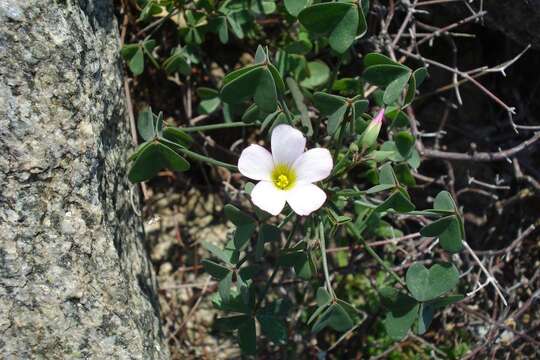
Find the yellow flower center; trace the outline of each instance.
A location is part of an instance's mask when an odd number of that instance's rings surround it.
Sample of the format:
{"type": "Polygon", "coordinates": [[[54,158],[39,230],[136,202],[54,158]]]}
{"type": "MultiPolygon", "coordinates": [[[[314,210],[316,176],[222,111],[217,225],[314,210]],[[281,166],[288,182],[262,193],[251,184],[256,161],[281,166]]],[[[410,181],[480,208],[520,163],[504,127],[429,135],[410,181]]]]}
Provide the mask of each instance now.
{"type": "Polygon", "coordinates": [[[280,174],[282,175],[279,175],[276,182],[276,186],[277,186],[282,189],[288,186],[289,182],[289,181],[286,175],[280,174]]]}
{"type": "Polygon", "coordinates": [[[284,164],[277,164],[273,170],[271,176],[273,182],[276,187],[281,190],[287,190],[291,188],[294,184],[296,179],[296,175],[293,169],[289,168],[289,166],[284,164]]]}

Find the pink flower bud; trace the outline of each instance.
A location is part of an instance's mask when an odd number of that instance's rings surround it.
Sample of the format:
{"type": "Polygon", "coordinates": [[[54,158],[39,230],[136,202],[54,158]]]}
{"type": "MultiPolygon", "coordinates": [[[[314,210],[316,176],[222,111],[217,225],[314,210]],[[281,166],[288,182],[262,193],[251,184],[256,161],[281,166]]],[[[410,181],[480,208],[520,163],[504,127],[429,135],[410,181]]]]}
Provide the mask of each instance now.
{"type": "Polygon", "coordinates": [[[363,148],[365,149],[371,146],[375,143],[377,139],[381,128],[384,115],[384,109],[383,107],[372,120],[367,127],[362,135],[360,142],[363,148]]]}

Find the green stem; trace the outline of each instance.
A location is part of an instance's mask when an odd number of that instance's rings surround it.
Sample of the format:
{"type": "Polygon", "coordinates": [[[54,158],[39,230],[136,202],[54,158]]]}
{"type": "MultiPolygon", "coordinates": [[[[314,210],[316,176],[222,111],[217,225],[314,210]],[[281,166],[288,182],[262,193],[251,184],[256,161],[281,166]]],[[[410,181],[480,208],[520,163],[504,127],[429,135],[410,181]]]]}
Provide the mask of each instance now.
{"type": "Polygon", "coordinates": [[[351,232],[356,239],[359,240],[366,250],[394,279],[404,287],[406,286],[405,282],[400,278],[398,274],[393,271],[383,259],[379,257],[379,256],[373,249],[365,240],[354,226],[352,223],[347,223],[347,227],[351,232]]]}
{"type": "Polygon", "coordinates": [[[195,126],[184,128],[178,128],[184,132],[192,132],[203,131],[221,129],[230,128],[255,126],[256,124],[240,122],[233,122],[229,123],[211,124],[207,125],[195,126]]]}
{"type": "Polygon", "coordinates": [[[159,140],[170,144],[174,146],[176,150],[177,150],[188,157],[192,158],[192,159],[196,160],[210,164],[223,167],[233,171],[238,171],[237,166],[227,163],[216,160],[194,152],[182,147],[175,143],[164,138],[160,138],[159,140]]]}
{"type": "Polygon", "coordinates": [[[335,300],[336,296],[331,285],[327,261],[326,252],[325,240],[324,233],[324,226],[322,221],[320,221],[319,226],[319,237],[321,252],[323,267],[324,274],[325,276],[325,280],[329,291],[335,300]]]}

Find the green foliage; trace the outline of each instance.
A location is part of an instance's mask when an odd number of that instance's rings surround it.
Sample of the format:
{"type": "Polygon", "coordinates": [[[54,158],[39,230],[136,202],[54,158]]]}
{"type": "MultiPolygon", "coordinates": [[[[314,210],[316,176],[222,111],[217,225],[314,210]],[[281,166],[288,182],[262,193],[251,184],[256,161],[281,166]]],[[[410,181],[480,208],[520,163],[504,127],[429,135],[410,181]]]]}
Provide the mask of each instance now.
{"type": "MultiPolygon", "coordinates": [[[[151,24],[159,16],[181,14],[182,21],[174,22],[180,40],[172,46],[166,47],[152,39],[153,33],[136,43],[125,45],[120,52],[135,77],[145,72],[145,60],[150,61],[158,72],[186,89],[192,88],[197,114],[220,122],[206,126],[187,128],[165,125],[162,113],[155,115],[149,107],[139,112],[137,126],[142,143],[134,152],[128,176],[131,182],[147,181],[156,176],[160,170],[187,171],[190,165],[186,158],[236,171],[237,167],[199,153],[189,132],[202,133],[207,130],[252,126],[252,134],[263,139],[279,124],[289,124],[302,131],[310,145],[318,144],[331,150],[334,166],[331,175],[320,184],[328,197],[322,209],[303,219],[291,213],[279,222],[259,209],[241,209],[229,203],[222,211],[234,228],[223,244],[200,242],[210,257],[201,261],[204,269],[218,284],[212,303],[223,315],[214,323],[217,329],[235,334],[243,354],[257,354],[261,337],[277,346],[285,346],[296,330],[318,334],[352,331],[364,322],[364,311],[378,311],[379,302],[386,311],[381,319],[389,341],[403,339],[411,331],[421,335],[428,330],[437,311],[461,300],[464,296],[448,294],[458,285],[459,273],[452,263],[435,263],[429,268],[415,261],[407,270],[405,278],[391,269],[396,257],[392,251],[374,251],[366,240],[372,238],[396,238],[404,235],[395,214],[429,217],[433,221],[420,229],[421,236],[438,238],[441,249],[452,254],[462,250],[465,235],[462,217],[450,194],[444,190],[436,196],[432,209],[417,210],[407,188],[416,184],[413,174],[420,165],[421,159],[405,108],[412,104],[419,87],[428,76],[425,68],[412,69],[380,53],[362,54],[355,41],[367,32],[368,2],[274,1],[202,1],[192,2],[145,1],[139,19],[140,23],[151,24]],[[364,273],[353,275],[371,285],[363,287],[370,306],[360,303],[337,283],[342,275],[330,276],[334,263],[344,268],[352,263],[347,251],[329,251],[326,246],[350,246],[359,244],[377,263],[381,270],[374,289],[364,273]],[[264,44],[250,50],[253,60],[231,63],[216,56],[214,65],[205,60],[210,46],[233,43],[219,49],[246,48],[258,43],[264,44]],[[274,290],[279,273],[287,274],[302,284],[302,295],[298,296],[295,282],[286,294],[274,290]],[[269,18],[290,30],[272,40],[262,23],[269,18]],[[373,125],[372,118],[380,109],[384,108],[384,124],[373,125]],[[224,77],[209,75],[215,65],[225,71],[224,77]],[[356,75],[348,73],[356,67],[360,70],[356,75]],[[363,57],[363,70],[357,60],[363,57]],[[290,299],[296,302],[293,310],[290,299]]],[[[247,183],[243,190],[249,195],[255,184],[247,183]]]]}

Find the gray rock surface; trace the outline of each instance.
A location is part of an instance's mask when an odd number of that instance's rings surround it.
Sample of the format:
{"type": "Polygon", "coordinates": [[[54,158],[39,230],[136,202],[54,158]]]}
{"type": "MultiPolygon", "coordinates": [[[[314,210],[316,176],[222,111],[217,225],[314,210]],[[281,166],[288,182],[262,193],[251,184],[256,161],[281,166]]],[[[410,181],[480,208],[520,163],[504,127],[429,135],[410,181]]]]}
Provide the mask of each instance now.
{"type": "Polygon", "coordinates": [[[130,186],[126,178],[126,160],[131,147],[123,93],[118,33],[111,0],[0,0],[0,359],[161,359],[169,357],[161,332],[154,274],[144,245],[142,222],[134,215],[130,202],[130,186]]]}

